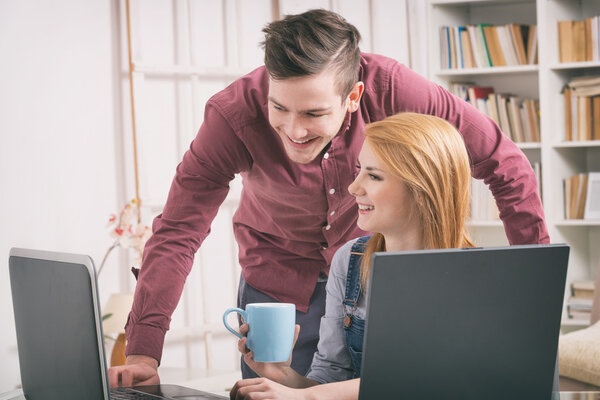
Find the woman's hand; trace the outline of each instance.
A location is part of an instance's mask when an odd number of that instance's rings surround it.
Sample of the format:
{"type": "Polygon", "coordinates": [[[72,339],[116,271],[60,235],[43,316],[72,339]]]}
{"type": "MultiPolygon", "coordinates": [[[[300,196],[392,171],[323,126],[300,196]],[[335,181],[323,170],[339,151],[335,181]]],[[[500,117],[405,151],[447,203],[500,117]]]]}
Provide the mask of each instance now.
{"type": "Polygon", "coordinates": [[[293,389],[265,378],[253,378],[238,381],[231,390],[230,395],[230,400],[244,400],[261,399],[284,400],[294,400],[305,399],[305,391],[298,389],[293,389]]]}
{"type": "MultiPolygon", "coordinates": [[[[238,340],[238,349],[243,355],[245,363],[260,376],[268,378],[273,381],[285,384],[287,380],[292,376],[289,375],[295,375],[295,373],[291,368],[293,348],[297,340],[300,330],[300,326],[296,324],[293,344],[289,359],[287,361],[275,363],[269,362],[257,362],[253,360],[253,354],[251,350],[247,348],[247,337],[238,340]]],[[[245,323],[240,326],[240,334],[246,336],[250,327],[245,323]]]]}

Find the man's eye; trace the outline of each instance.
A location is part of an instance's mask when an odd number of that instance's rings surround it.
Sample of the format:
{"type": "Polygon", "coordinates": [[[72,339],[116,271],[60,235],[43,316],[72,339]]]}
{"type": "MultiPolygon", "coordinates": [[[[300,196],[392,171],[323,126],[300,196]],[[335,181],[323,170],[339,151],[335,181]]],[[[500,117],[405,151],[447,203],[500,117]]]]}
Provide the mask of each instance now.
{"type": "Polygon", "coordinates": [[[283,108],[279,106],[275,105],[273,105],[273,108],[279,111],[283,111],[283,108]]]}
{"type": "Polygon", "coordinates": [[[319,114],[307,113],[308,116],[312,118],[316,118],[321,117],[325,114],[319,114]]]}

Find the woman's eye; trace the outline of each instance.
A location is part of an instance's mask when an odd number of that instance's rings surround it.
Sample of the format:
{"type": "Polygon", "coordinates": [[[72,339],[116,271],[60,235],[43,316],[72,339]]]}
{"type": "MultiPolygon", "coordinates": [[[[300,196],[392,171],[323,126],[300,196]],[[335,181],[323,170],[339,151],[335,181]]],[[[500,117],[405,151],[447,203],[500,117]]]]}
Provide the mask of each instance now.
{"type": "Polygon", "coordinates": [[[377,180],[377,181],[381,180],[381,178],[374,174],[369,174],[369,178],[372,180],[377,180]]]}

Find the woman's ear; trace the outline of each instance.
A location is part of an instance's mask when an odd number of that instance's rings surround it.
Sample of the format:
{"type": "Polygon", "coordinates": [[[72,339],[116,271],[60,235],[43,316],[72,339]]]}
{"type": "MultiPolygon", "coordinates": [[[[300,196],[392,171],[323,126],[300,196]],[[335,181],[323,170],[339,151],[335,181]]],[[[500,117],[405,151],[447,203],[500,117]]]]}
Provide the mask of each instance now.
{"type": "Polygon", "coordinates": [[[361,81],[355,83],[348,97],[347,109],[350,113],[354,112],[358,109],[360,100],[362,96],[364,89],[364,83],[361,81]]]}

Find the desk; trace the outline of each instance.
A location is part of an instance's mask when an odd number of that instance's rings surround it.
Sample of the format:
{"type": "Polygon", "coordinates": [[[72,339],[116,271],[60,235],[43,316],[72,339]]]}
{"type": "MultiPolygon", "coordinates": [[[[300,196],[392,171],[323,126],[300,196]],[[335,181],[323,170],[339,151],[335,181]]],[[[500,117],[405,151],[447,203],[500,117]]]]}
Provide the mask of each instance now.
{"type": "MultiPolygon", "coordinates": [[[[26,400],[25,396],[23,395],[23,391],[20,389],[12,391],[1,394],[0,395],[0,400],[26,400]]],[[[222,391],[224,392],[210,392],[212,393],[223,396],[229,396],[228,392],[222,391]]],[[[596,398],[593,399],[596,400],[596,398]]]]}
{"type": "MultiPolygon", "coordinates": [[[[600,400],[600,391],[595,391],[593,392],[560,392],[560,400],[600,400]]],[[[13,391],[9,392],[0,395],[0,400],[26,400],[21,389],[13,391]]],[[[228,392],[215,392],[215,394],[223,395],[224,396],[228,396],[228,392]]],[[[520,399],[519,395],[515,395],[516,399],[520,399]]]]}

